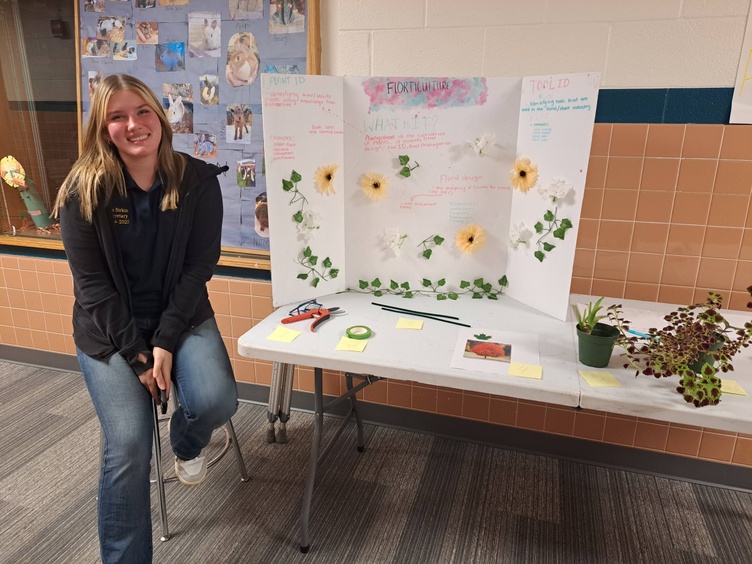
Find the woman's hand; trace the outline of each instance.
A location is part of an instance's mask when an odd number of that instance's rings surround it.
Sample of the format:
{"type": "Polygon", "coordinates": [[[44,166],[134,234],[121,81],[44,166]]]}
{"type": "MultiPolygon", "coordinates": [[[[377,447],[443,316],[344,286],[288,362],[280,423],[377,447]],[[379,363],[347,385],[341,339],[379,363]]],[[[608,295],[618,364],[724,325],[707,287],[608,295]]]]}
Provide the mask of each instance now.
{"type": "Polygon", "coordinates": [[[154,370],[155,369],[151,368],[138,375],[138,379],[142,384],[149,392],[155,402],[159,403],[159,390],[157,382],[154,376],[154,370]]]}
{"type": "MultiPolygon", "coordinates": [[[[160,403],[159,391],[164,389],[166,398],[169,399],[171,381],[171,377],[173,354],[164,349],[155,347],[152,353],[154,361],[153,367],[141,373],[138,377],[143,386],[147,389],[156,403],[160,403]]],[[[138,357],[138,360],[145,363],[147,359],[145,354],[141,353],[138,357]]]]}
{"type": "MultiPolygon", "coordinates": [[[[154,363],[153,372],[153,377],[159,390],[164,390],[167,398],[169,399],[171,384],[171,376],[173,361],[173,354],[165,349],[156,346],[153,350],[154,363]]],[[[155,391],[158,398],[158,390],[155,391]]]]}

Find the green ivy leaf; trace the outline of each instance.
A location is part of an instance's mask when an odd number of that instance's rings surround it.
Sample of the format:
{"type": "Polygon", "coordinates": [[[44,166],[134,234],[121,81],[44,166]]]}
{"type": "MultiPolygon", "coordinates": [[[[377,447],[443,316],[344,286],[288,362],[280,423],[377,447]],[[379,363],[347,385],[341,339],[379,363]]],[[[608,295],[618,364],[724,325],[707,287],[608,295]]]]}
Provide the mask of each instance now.
{"type": "Polygon", "coordinates": [[[399,158],[399,161],[400,165],[404,165],[403,166],[408,164],[410,160],[409,156],[405,155],[401,155],[397,158],[399,158]]]}
{"type": "Polygon", "coordinates": [[[439,280],[438,279],[437,285],[440,287],[445,285],[446,283],[445,279],[443,278],[439,280]]]}
{"type": "Polygon", "coordinates": [[[290,191],[293,187],[294,186],[292,182],[287,180],[284,180],[283,178],[282,182],[284,191],[290,191]]]}
{"type": "Polygon", "coordinates": [[[482,287],[482,289],[486,292],[490,292],[492,289],[492,284],[490,283],[485,283],[482,287]]]}
{"type": "Polygon", "coordinates": [[[374,296],[379,297],[383,295],[383,292],[380,290],[378,290],[374,292],[374,296]]]}
{"type": "Polygon", "coordinates": [[[403,289],[408,290],[410,289],[410,285],[408,281],[404,282],[400,285],[403,289]]]}
{"type": "Polygon", "coordinates": [[[554,215],[550,210],[547,210],[543,217],[544,220],[548,222],[549,222],[553,221],[555,216],[554,215]]]}
{"type": "Polygon", "coordinates": [[[449,292],[448,295],[449,299],[453,300],[457,300],[458,298],[458,294],[454,292],[449,292]]]}
{"type": "Polygon", "coordinates": [[[429,279],[424,278],[423,277],[422,282],[423,287],[430,287],[432,283],[431,282],[429,279]]]}
{"type": "Polygon", "coordinates": [[[444,241],[445,239],[442,237],[438,235],[437,235],[433,238],[433,242],[438,246],[441,245],[444,241]]]}
{"type": "Polygon", "coordinates": [[[297,172],[294,170],[293,169],[291,176],[291,181],[295,183],[299,182],[302,180],[302,176],[297,172]]]}
{"type": "Polygon", "coordinates": [[[406,298],[412,298],[414,296],[413,292],[409,291],[404,294],[405,299],[406,298]]]}
{"type": "Polygon", "coordinates": [[[549,252],[555,248],[555,245],[549,244],[551,243],[544,242],[543,245],[544,250],[547,252],[549,252]]]}
{"type": "Polygon", "coordinates": [[[501,279],[498,282],[500,286],[505,287],[508,285],[508,280],[506,275],[503,275],[501,279]]]}
{"type": "Polygon", "coordinates": [[[337,278],[338,274],[339,274],[340,270],[335,268],[333,268],[329,270],[329,275],[331,279],[337,278]]]}
{"type": "Polygon", "coordinates": [[[308,273],[302,273],[297,275],[297,279],[306,280],[308,277],[308,273]]]}
{"type": "Polygon", "coordinates": [[[297,211],[292,217],[293,221],[297,222],[298,223],[302,223],[303,219],[303,216],[302,211],[297,211]]]}
{"type": "Polygon", "coordinates": [[[309,257],[312,255],[312,251],[309,245],[303,251],[303,256],[305,257],[309,257]]]}
{"type": "Polygon", "coordinates": [[[498,299],[496,294],[487,294],[487,298],[492,300],[496,300],[498,299]]]}
{"type": "Polygon", "coordinates": [[[460,288],[463,289],[467,288],[470,286],[470,282],[463,280],[460,283],[460,288]]]}
{"type": "Polygon", "coordinates": [[[536,258],[541,262],[544,260],[545,256],[543,252],[541,251],[535,251],[534,254],[535,258],[536,258]]]}
{"type": "Polygon", "coordinates": [[[473,283],[476,287],[482,287],[484,284],[485,283],[483,278],[482,277],[474,280],[473,283]]]}
{"type": "Polygon", "coordinates": [[[410,177],[411,175],[411,169],[410,171],[409,167],[405,166],[400,170],[399,174],[403,176],[404,177],[410,177]]]}
{"type": "Polygon", "coordinates": [[[543,230],[543,226],[541,222],[537,222],[534,227],[536,232],[537,233],[541,233],[543,230]]]}
{"type": "Polygon", "coordinates": [[[442,301],[446,300],[447,298],[448,297],[444,294],[437,294],[437,300],[442,301]]]}
{"type": "Polygon", "coordinates": [[[422,254],[423,257],[429,260],[432,254],[432,250],[430,249],[425,249],[422,254]]]}
{"type": "Polygon", "coordinates": [[[313,255],[309,257],[309,263],[313,266],[317,265],[318,260],[318,256],[313,255]]]}
{"type": "Polygon", "coordinates": [[[322,262],[322,266],[325,268],[330,268],[332,265],[332,263],[329,257],[326,257],[322,262]]]}
{"type": "Polygon", "coordinates": [[[371,286],[375,287],[373,288],[377,288],[381,287],[381,280],[380,282],[379,278],[376,278],[371,282],[371,286]]]}
{"type": "Polygon", "coordinates": [[[363,280],[359,280],[359,288],[361,289],[365,289],[368,287],[368,283],[367,282],[363,280]]]}
{"type": "Polygon", "coordinates": [[[390,282],[390,289],[395,290],[399,288],[399,284],[396,281],[392,280],[390,282]]]}
{"type": "Polygon", "coordinates": [[[319,277],[315,277],[312,281],[311,284],[313,287],[317,287],[318,283],[319,283],[320,279],[319,277]]]}
{"type": "Polygon", "coordinates": [[[565,236],[566,229],[562,228],[558,228],[553,231],[553,236],[558,239],[563,240],[565,236]]]}
{"type": "Polygon", "coordinates": [[[561,226],[566,229],[572,228],[574,226],[573,225],[569,219],[565,218],[561,220],[561,226]]]}
{"type": "Polygon", "coordinates": [[[483,333],[479,333],[481,334],[476,334],[474,335],[475,339],[480,340],[489,340],[493,337],[491,335],[487,335],[483,333]]]}
{"type": "Polygon", "coordinates": [[[483,295],[482,294],[477,292],[473,292],[472,297],[474,299],[482,299],[483,295]]]}

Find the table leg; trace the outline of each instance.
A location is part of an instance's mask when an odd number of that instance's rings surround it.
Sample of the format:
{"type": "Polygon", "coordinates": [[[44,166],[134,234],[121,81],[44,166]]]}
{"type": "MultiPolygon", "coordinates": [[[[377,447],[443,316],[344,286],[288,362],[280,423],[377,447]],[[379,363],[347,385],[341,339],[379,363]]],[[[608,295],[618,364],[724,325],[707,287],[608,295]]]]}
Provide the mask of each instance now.
{"type": "Polygon", "coordinates": [[[284,367],[283,363],[273,362],[272,379],[269,390],[269,396],[267,414],[268,425],[265,439],[267,443],[271,443],[275,442],[275,423],[278,417],[279,409],[279,401],[281,390],[282,373],[284,367]]]}
{"type": "Polygon", "coordinates": [[[286,432],[286,423],[289,419],[290,401],[292,391],[294,368],[294,364],[273,362],[272,381],[270,387],[268,408],[267,413],[268,425],[266,435],[266,443],[278,442],[283,443],[287,441],[286,432]],[[275,423],[280,420],[280,431],[275,438],[275,423]]]}
{"type": "MultiPolygon", "coordinates": [[[[354,393],[350,396],[351,410],[355,416],[357,429],[357,451],[362,453],[364,450],[364,444],[363,425],[360,413],[358,407],[356,395],[354,393]]],[[[346,384],[348,391],[353,391],[353,383],[352,381],[353,375],[345,372],[346,384]]]]}
{"type": "Polygon", "coordinates": [[[323,370],[320,368],[314,368],[314,430],[312,440],[309,464],[309,470],[305,485],[300,525],[301,527],[301,533],[300,552],[307,553],[310,547],[308,526],[314,485],[323,428],[323,389],[322,376],[323,370]]]}
{"type": "Polygon", "coordinates": [[[279,415],[279,423],[276,435],[276,441],[279,443],[287,443],[286,424],[290,417],[291,398],[293,387],[295,365],[291,364],[286,364],[287,369],[284,373],[284,379],[282,383],[282,394],[279,415]]]}

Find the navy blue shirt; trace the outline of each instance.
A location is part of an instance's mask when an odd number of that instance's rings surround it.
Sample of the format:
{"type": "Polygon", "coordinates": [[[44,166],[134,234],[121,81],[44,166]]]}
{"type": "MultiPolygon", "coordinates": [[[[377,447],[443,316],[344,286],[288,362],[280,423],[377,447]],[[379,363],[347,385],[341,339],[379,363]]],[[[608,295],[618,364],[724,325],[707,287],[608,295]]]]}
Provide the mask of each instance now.
{"type": "Polygon", "coordinates": [[[115,231],[130,293],[134,317],[155,319],[160,317],[163,309],[162,297],[165,277],[176,226],[177,210],[161,212],[160,207],[164,192],[164,188],[158,175],[149,191],[142,190],[124,169],[127,194],[125,198],[115,193],[110,201],[110,213],[115,227],[115,231]]]}

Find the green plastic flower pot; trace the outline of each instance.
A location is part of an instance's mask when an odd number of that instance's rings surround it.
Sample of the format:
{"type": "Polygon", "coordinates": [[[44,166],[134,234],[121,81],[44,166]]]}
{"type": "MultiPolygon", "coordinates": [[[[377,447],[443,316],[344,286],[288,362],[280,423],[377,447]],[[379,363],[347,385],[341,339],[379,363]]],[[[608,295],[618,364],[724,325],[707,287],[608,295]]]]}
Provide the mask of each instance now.
{"type": "MultiPolygon", "coordinates": [[[[700,374],[705,363],[710,363],[708,364],[714,365],[714,360],[712,356],[708,353],[704,354],[700,354],[697,360],[688,367],[696,373],[700,374]]],[[[719,350],[723,345],[724,336],[717,333],[715,335],[717,340],[715,344],[710,347],[710,352],[719,350]]]]}
{"type": "Polygon", "coordinates": [[[598,368],[606,367],[609,363],[613,350],[615,341],[619,334],[618,328],[605,324],[597,323],[592,332],[588,334],[580,330],[579,325],[577,325],[579,361],[585,365],[598,368]]]}

